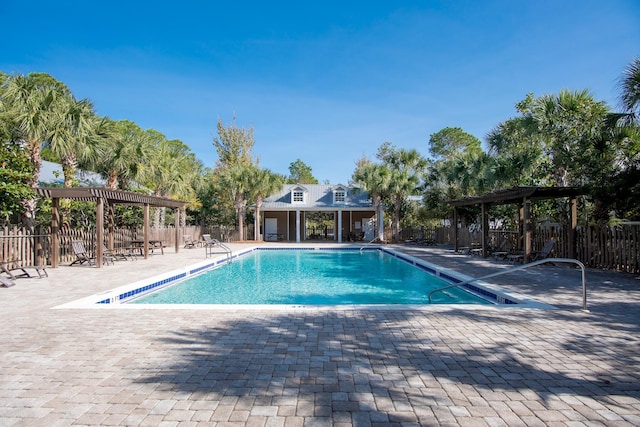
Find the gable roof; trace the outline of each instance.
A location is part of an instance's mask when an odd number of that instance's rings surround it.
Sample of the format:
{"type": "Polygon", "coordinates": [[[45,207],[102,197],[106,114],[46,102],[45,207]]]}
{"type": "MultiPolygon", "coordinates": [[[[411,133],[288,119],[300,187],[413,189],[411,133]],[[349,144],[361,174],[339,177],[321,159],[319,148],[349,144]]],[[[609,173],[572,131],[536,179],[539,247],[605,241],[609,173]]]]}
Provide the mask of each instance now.
{"type": "Polygon", "coordinates": [[[363,210],[368,210],[373,208],[373,204],[366,191],[342,185],[316,184],[285,184],[278,192],[263,201],[262,210],[334,210],[338,209],[363,210]],[[293,203],[291,199],[291,193],[293,189],[306,191],[304,203],[293,203]],[[341,190],[346,191],[346,199],[344,203],[334,203],[334,191],[341,190]]]}

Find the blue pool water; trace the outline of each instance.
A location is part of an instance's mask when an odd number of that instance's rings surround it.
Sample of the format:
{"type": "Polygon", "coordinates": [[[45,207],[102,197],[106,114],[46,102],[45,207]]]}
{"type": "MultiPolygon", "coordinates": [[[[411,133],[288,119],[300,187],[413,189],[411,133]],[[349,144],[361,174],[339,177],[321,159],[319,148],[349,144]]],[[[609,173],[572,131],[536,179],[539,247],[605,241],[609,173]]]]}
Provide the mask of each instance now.
{"type": "MultiPolygon", "coordinates": [[[[332,250],[258,250],[235,260],[231,263],[196,276],[156,292],[130,301],[135,304],[290,304],[313,305],[367,304],[428,304],[428,291],[444,286],[448,283],[405,262],[380,251],[332,250]]],[[[488,304],[484,300],[460,289],[454,288],[434,294],[432,302],[442,304],[488,304]]]]}

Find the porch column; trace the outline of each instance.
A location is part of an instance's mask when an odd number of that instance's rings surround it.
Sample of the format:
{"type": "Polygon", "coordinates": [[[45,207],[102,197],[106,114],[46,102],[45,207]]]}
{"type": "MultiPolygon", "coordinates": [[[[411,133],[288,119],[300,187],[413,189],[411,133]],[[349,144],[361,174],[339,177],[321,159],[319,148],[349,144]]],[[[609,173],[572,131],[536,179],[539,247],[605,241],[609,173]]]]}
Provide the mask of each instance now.
{"type": "Polygon", "coordinates": [[[352,233],[353,231],[353,211],[349,211],[349,233],[352,233]]]}
{"type": "Polygon", "coordinates": [[[338,210],[338,231],[337,229],[338,235],[338,243],[342,243],[342,211],[340,210],[338,210]]]}
{"type": "Polygon", "coordinates": [[[300,243],[301,242],[300,223],[300,209],[296,210],[296,243],[300,243]]]}
{"type": "Polygon", "coordinates": [[[381,241],[385,240],[384,239],[384,211],[382,207],[380,207],[379,212],[379,234],[378,239],[381,241]]]}

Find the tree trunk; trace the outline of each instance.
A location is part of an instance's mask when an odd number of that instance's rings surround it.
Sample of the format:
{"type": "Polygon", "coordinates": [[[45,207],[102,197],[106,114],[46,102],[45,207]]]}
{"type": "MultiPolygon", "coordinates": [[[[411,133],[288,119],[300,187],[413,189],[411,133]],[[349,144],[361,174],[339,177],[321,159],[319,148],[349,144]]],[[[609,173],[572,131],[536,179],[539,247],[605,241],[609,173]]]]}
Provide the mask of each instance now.
{"type": "Polygon", "coordinates": [[[236,201],[235,206],[238,218],[238,223],[239,239],[244,241],[244,228],[245,212],[246,214],[245,208],[246,204],[245,200],[240,197],[236,197],[236,201]]]}
{"type": "Polygon", "coordinates": [[[258,196],[256,199],[255,217],[254,234],[254,240],[257,241],[261,241],[264,240],[260,238],[260,213],[262,202],[262,197],[258,196]]]}
{"type": "MultiPolygon", "coordinates": [[[[34,166],[34,171],[32,177],[27,181],[32,188],[38,188],[39,176],[42,162],[41,153],[41,142],[39,141],[29,141],[28,145],[30,154],[31,161],[34,166]]],[[[37,205],[37,200],[35,197],[31,199],[26,199],[22,201],[23,211],[22,216],[22,220],[25,226],[32,230],[35,226],[35,213],[37,205]]]]}
{"type": "Polygon", "coordinates": [[[398,197],[396,197],[395,206],[395,211],[394,232],[394,237],[395,241],[399,241],[400,239],[400,214],[401,208],[402,198],[398,197]]]}
{"type": "Polygon", "coordinates": [[[64,178],[64,188],[71,188],[73,185],[73,179],[75,178],[75,174],[77,167],[77,157],[73,154],[67,154],[62,159],[62,166],[64,178]]]}
{"type": "Polygon", "coordinates": [[[118,177],[116,171],[112,169],[113,170],[109,170],[106,184],[106,188],[114,190],[118,188],[118,177]]]}

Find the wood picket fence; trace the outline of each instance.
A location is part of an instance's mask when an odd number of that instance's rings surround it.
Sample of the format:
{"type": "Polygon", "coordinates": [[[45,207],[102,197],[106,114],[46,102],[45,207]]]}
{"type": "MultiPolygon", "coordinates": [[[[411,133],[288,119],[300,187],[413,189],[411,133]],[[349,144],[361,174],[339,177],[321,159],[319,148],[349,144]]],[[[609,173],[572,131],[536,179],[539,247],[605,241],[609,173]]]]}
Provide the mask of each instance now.
{"type": "MultiPolygon", "coordinates": [[[[51,236],[49,227],[38,227],[31,232],[17,226],[4,226],[0,233],[0,261],[9,262],[13,260],[15,264],[30,265],[51,265],[51,236]]],[[[71,247],[71,241],[78,240],[83,242],[86,249],[91,255],[95,255],[96,241],[96,233],[95,228],[86,228],[82,229],[61,229],[60,234],[60,263],[75,261],[75,256],[71,247]]],[[[195,240],[201,240],[203,234],[209,234],[214,238],[223,241],[239,240],[234,230],[226,227],[211,227],[189,226],[181,228],[180,236],[188,235],[195,240]]],[[[129,247],[132,240],[141,240],[143,235],[143,229],[118,228],[113,230],[114,249],[129,247]]],[[[165,246],[173,247],[175,243],[175,227],[166,227],[161,229],[151,228],[149,235],[149,240],[161,240],[165,246]]],[[[184,241],[178,244],[183,245],[184,241]]]]}
{"type": "MultiPolygon", "coordinates": [[[[640,273],[640,225],[633,224],[610,227],[578,227],[575,238],[576,246],[576,258],[590,267],[635,273],[640,273]]],[[[0,250],[1,262],[15,260],[24,265],[51,265],[51,243],[50,228],[41,226],[30,232],[17,226],[4,226],[0,231],[0,250]]],[[[560,226],[537,227],[533,234],[533,250],[540,250],[548,239],[556,242],[553,257],[568,257],[570,253],[568,233],[560,226]]],[[[71,262],[75,259],[71,246],[71,240],[82,240],[88,251],[95,253],[95,228],[86,229],[62,229],[60,235],[60,263],[71,262]]],[[[242,240],[234,228],[218,227],[186,226],[181,228],[180,236],[189,235],[192,239],[199,240],[203,234],[209,234],[216,239],[227,242],[251,239],[252,227],[248,227],[242,240]]],[[[438,245],[453,245],[454,231],[450,226],[403,230],[400,237],[402,242],[420,234],[426,238],[433,238],[438,245]]],[[[490,230],[489,234],[492,246],[508,250],[519,247],[518,234],[515,230],[490,230]]],[[[141,239],[143,235],[142,229],[117,228],[113,232],[115,248],[127,247],[130,241],[141,239]]],[[[175,227],[151,228],[149,239],[163,241],[166,246],[171,247],[175,245],[175,227]]],[[[479,242],[481,234],[477,229],[463,227],[458,230],[459,246],[467,246],[479,242]]],[[[385,234],[385,238],[390,241],[392,236],[385,234]]],[[[178,242],[181,246],[185,242],[178,242]]]]}
{"type": "MultiPolygon", "coordinates": [[[[640,225],[633,224],[629,225],[577,227],[575,241],[575,258],[582,262],[589,267],[633,273],[640,273],[640,225]]],[[[533,233],[533,250],[539,251],[543,248],[546,241],[552,240],[556,242],[552,257],[569,257],[571,252],[569,245],[570,241],[568,231],[559,225],[537,227],[533,233]]],[[[426,238],[433,237],[438,244],[453,245],[454,241],[454,230],[450,227],[429,227],[418,230],[403,230],[400,241],[407,240],[420,234],[426,238]]],[[[504,250],[514,250],[521,247],[519,240],[519,233],[515,230],[492,229],[488,232],[492,246],[504,250]]],[[[478,231],[464,227],[458,230],[459,246],[470,246],[474,243],[480,244],[482,234],[478,231]]]]}

